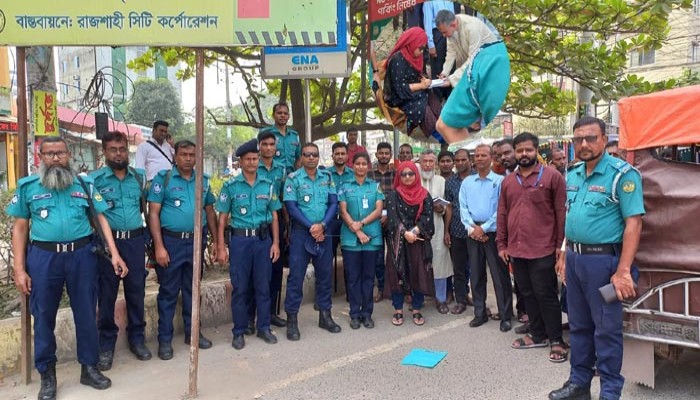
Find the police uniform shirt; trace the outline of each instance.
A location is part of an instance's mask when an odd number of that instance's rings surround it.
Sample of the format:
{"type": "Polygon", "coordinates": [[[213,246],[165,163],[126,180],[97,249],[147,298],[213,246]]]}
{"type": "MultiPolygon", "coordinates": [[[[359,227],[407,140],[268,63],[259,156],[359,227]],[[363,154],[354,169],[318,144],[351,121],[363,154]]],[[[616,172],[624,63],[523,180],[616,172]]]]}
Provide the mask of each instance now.
{"type": "Polygon", "coordinates": [[[257,172],[257,176],[266,179],[273,183],[275,187],[275,192],[279,198],[281,193],[284,180],[286,176],[285,169],[282,163],[278,161],[273,159],[272,166],[269,170],[265,164],[261,158],[257,172]]]}
{"type": "Polygon", "coordinates": [[[280,162],[285,167],[285,173],[291,172],[295,169],[296,160],[300,158],[301,154],[301,149],[299,136],[297,132],[289,127],[286,128],[286,135],[284,135],[278,130],[276,126],[271,126],[260,131],[260,132],[269,131],[273,132],[275,135],[277,148],[274,159],[280,162]]]}
{"type": "MultiPolygon", "coordinates": [[[[76,176],[71,187],[61,191],[51,190],[42,187],[39,175],[33,175],[19,180],[17,189],[7,209],[7,214],[14,217],[31,220],[30,231],[30,240],[53,242],[70,242],[88,236],[93,233],[88,214],[89,210],[88,196],[76,176]]],[[[107,204],[97,190],[94,190],[92,178],[84,175],[83,180],[92,193],[92,199],[96,213],[104,213],[107,209],[107,204]]]]}
{"type": "Polygon", "coordinates": [[[566,221],[566,238],[571,241],[586,244],[598,244],[621,243],[625,226],[624,220],[628,217],[645,214],[640,173],[626,162],[611,156],[604,152],[602,157],[590,176],[586,177],[586,166],[583,162],[571,169],[567,175],[567,195],[568,211],[566,221]],[[613,189],[613,180],[616,185],[613,189]]]}
{"type": "MultiPolygon", "coordinates": [[[[347,211],[353,221],[361,221],[372,213],[375,209],[376,202],[380,200],[386,200],[379,183],[371,179],[366,179],[361,185],[354,179],[344,184],[342,188],[338,191],[339,202],[345,202],[347,211]]],[[[372,250],[379,250],[382,244],[382,230],[380,220],[376,219],[360,229],[371,239],[368,243],[363,245],[359,242],[356,234],[350,231],[349,227],[345,224],[342,225],[340,239],[342,248],[353,251],[372,250]]]]}
{"type": "Polygon", "coordinates": [[[110,167],[105,166],[89,174],[94,180],[96,190],[100,193],[108,207],[104,214],[108,221],[111,229],[126,231],[134,230],[143,227],[143,220],[141,214],[141,196],[145,194],[142,187],[139,182],[143,184],[146,180],[144,169],[134,169],[128,168],[125,176],[123,180],[118,178],[110,167]],[[139,175],[137,179],[133,172],[139,175]]]}
{"type": "Polygon", "coordinates": [[[275,188],[275,184],[269,180],[258,175],[252,187],[246,180],[243,174],[231,179],[224,184],[216,204],[216,211],[224,213],[229,213],[231,216],[229,225],[236,229],[256,229],[262,225],[268,225],[272,223],[272,212],[277,211],[281,208],[281,203],[275,188]]]}
{"type": "Polygon", "coordinates": [[[313,180],[309,177],[304,168],[300,168],[296,172],[290,173],[286,181],[284,195],[284,200],[297,202],[299,209],[306,218],[312,223],[321,223],[328,207],[328,196],[336,193],[335,185],[330,173],[326,170],[316,169],[316,179],[313,180]]]}
{"type": "MultiPolygon", "coordinates": [[[[195,183],[195,173],[194,169],[189,180],[182,177],[177,168],[173,168],[170,172],[170,178],[167,187],[163,187],[164,181],[168,170],[160,171],[154,178],[151,185],[147,201],[161,204],[160,219],[161,227],[168,230],[176,232],[194,232],[195,183]]],[[[213,205],[216,200],[210,190],[209,185],[209,176],[204,173],[203,180],[203,206],[213,205]]],[[[202,212],[202,227],[205,227],[207,222],[205,212],[202,212]]]]}
{"type": "Polygon", "coordinates": [[[355,179],[353,170],[349,167],[345,166],[342,175],[338,173],[335,167],[328,168],[332,176],[336,189],[340,195],[340,190],[343,184],[354,181],[355,179]]]}

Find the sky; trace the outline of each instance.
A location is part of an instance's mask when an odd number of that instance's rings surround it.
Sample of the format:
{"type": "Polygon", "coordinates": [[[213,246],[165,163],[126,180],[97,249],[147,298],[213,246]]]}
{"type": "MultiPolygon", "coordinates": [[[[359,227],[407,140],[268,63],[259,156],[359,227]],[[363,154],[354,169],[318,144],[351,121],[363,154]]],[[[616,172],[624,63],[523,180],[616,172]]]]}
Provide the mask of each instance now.
{"type": "MultiPolygon", "coordinates": [[[[206,68],[204,74],[204,106],[208,108],[224,107],[226,103],[224,73],[224,66],[219,67],[218,75],[216,64],[206,68]]],[[[194,110],[196,99],[196,79],[192,78],[183,82],[182,87],[182,98],[183,110],[188,113],[194,110]]],[[[245,100],[248,96],[245,84],[240,75],[230,76],[230,94],[231,102],[234,106],[240,103],[239,97],[245,100]]]]}

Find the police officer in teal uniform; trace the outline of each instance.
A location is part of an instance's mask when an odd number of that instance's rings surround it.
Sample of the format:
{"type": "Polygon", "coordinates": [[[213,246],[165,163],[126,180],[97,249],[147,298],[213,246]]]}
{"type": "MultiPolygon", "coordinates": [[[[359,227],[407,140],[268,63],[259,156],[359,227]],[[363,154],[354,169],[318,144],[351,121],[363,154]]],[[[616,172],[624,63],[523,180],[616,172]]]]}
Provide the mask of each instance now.
{"type": "Polygon", "coordinates": [[[231,238],[228,249],[231,254],[229,271],[233,289],[231,303],[234,326],[232,346],[239,351],[245,346],[244,334],[248,326],[249,317],[248,313],[250,297],[254,294],[254,300],[257,310],[257,336],[269,344],[277,344],[277,339],[270,329],[270,282],[273,262],[279,258],[279,245],[278,212],[281,208],[276,184],[258,174],[259,160],[257,139],[253,139],[238,148],[235,155],[240,158],[242,174],[233,178],[224,184],[216,205],[219,216],[218,234],[219,238],[218,261],[224,264],[227,260],[227,250],[224,241],[224,228],[228,223],[230,214],[231,238]]]}
{"type": "Polygon", "coordinates": [[[100,357],[98,368],[103,371],[111,369],[117,336],[119,329],[114,320],[114,309],[121,280],[123,281],[128,323],[127,327],[129,350],[141,361],[152,359],[151,351],[144,344],[144,304],[146,275],[144,253],[144,233],[141,205],[141,200],[144,196],[146,179],[144,170],[129,167],[128,147],[128,138],[123,132],[107,132],[102,139],[102,144],[106,165],[90,174],[94,181],[96,190],[100,193],[108,207],[104,214],[110,225],[115,242],[120,254],[129,267],[129,273],[125,278],[121,279],[113,273],[110,263],[105,258],[99,258],[98,325],[100,348],[100,357]]]}
{"type": "Polygon", "coordinates": [[[40,145],[40,163],[38,175],[33,175],[19,180],[17,189],[7,208],[7,214],[15,218],[12,230],[12,248],[14,256],[14,280],[18,291],[30,297],[30,309],[34,319],[34,365],[42,377],[38,399],[43,400],[55,399],[57,390],[56,373],[56,341],[54,332],[58,308],[65,284],[69,298],[75,324],[78,360],[81,365],[80,383],[98,389],[108,389],[112,382],[97,369],[99,349],[96,316],[98,271],[94,234],[89,217],[90,197],[97,215],[96,221],[103,234],[111,256],[112,273],[122,278],[127,276],[128,268],[121,258],[113,240],[107,219],[103,215],[107,208],[104,199],[94,187],[91,177],[79,177],[71,170],[70,163],[71,154],[65,141],[59,137],[46,137],[40,145]]]}
{"type": "Polygon", "coordinates": [[[570,399],[590,399],[590,386],[596,365],[600,375],[600,399],[619,399],[624,383],[621,373],[623,346],[621,300],[635,296],[635,281],[639,274],[633,263],[641,232],[644,210],[641,174],[626,162],[608,155],[604,149],[607,139],[604,121],[593,117],[584,117],[575,123],[573,141],[576,155],[582,162],[569,171],[567,178],[567,196],[568,210],[566,222],[567,249],[565,263],[560,262],[559,274],[566,282],[570,329],[571,369],[569,378],[562,388],[550,392],[549,398],[553,400],[570,399]],[[607,304],[598,289],[610,283],[614,285],[618,300],[607,304]]]}
{"type": "Polygon", "coordinates": [[[295,130],[287,126],[290,114],[288,105],[283,102],[273,105],[273,113],[274,125],[263,129],[259,132],[265,132],[269,131],[274,133],[277,141],[276,146],[277,146],[274,158],[281,163],[285,168],[285,175],[297,169],[301,150],[299,135],[295,130]]]}
{"type": "MultiPolygon", "coordinates": [[[[332,146],[333,167],[329,168],[338,194],[342,187],[346,182],[350,182],[354,180],[354,175],[353,171],[348,165],[348,147],[346,143],[342,142],[335,142],[332,146]]],[[[343,223],[339,212],[335,219],[330,223],[328,231],[332,239],[332,253],[334,258],[337,253],[337,248],[340,241],[340,233],[343,223]]],[[[345,285],[347,288],[347,270],[344,270],[345,285]]]]}
{"type": "Polygon", "coordinates": [[[292,221],[290,240],[290,264],[285,303],[285,310],[287,314],[287,339],[295,341],[300,339],[297,316],[302,299],[302,289],[304,278],[309,260],[313,262],[316,281],[316,303],[319,309],[319,327],[333,333],[341,332],[341,327],[334,322],[331,315],[332,299],[331,265],[332,259],[331,239],[326,237],[326,228],[337,215],[337,196],[334,183],[329,172],[318,168],[319,158],[319,148],[313,143],[307,143],[303,148],[301,154],[302,168],[288,175],[284,191],[284,203],[292,221]]]}
{"type": "MultiPolygon", "coordinates": [[[[153,240],[157,265],[156,271],[160,286],[157,298],[159,319],[158,323],[159,359],[168,360],[173,357],[172,339],[173,335],[173,322],[178,296],[182,292],[182,315],[184,323],[185,343],[189,345],[191,337],[192,285],[193,270],[195,199],[195,144],[188,140],[181,140],[175,144],[175,167],[171,170],[160,171],[154,178],[150,187],[148,197],[148,207],[149,227],[153,240]]],[[[204,210],[202,214],[203,250],[206,245],[207,229],[211,231],[214,241],[214,249],[217,249],[217,220],[213,205],[216,200],[209,187],[209,177],[205,174],[203,178],[203,192],[202,199],[204,210]]],[[[210,348],[213,344],[200,333],[198,347],[204,349],[210,348]]]]}
{"type": "Polygon", "coordinates": [[[377,259],[377,253],[382,249],[383,239],[380,220],[383,208],[384,195],[379,183],[367,177],[371,164],[369,155],[364,152],[353,155],[354,179],[344,184],[339,190],[339,202],[340,214],[344,223],[341,229],[341,243],[344,266],[347,271],[347,289],[350,305],[350,325],[352,329],[358,329],[361,324],[370,329],[374,327],[374,321],[372,320],[373,304],[374,277],[377,259]]]}

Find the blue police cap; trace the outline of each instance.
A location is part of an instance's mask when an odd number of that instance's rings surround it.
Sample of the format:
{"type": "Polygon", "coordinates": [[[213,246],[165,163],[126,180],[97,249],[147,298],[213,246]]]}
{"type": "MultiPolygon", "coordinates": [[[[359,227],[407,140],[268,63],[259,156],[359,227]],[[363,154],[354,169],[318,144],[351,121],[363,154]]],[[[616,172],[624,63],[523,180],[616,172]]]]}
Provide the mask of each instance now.
{"type": "Polygon", "coordinates": [[[249,141],[238,147],[238,148],[235,153],[236,158],[237,157],[241,157],[248,153],[257,153],[259,152],[258,147],[258,143],[257,139],[253,139],[249,141]]]}

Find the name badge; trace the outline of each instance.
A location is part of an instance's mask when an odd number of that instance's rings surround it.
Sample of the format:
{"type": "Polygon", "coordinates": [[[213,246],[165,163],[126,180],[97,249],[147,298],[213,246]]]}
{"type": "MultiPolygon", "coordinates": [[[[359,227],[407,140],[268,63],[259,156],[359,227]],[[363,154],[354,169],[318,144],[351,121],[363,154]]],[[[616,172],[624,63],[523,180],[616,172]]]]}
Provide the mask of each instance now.
{"type": "Polygon", "coordinates": [[[367,198],[363,198],[362,201],[362,208],[364,209],[368,209],[369,207],[369,202],[367,198]]]}
{"type": "Polygon", "coordinates": [[[598,186],[592,185],[590,186],[589,187],[589,192],[593,192],[604,193],[606,192],[606,188],[603,186],[598,186]]]}

